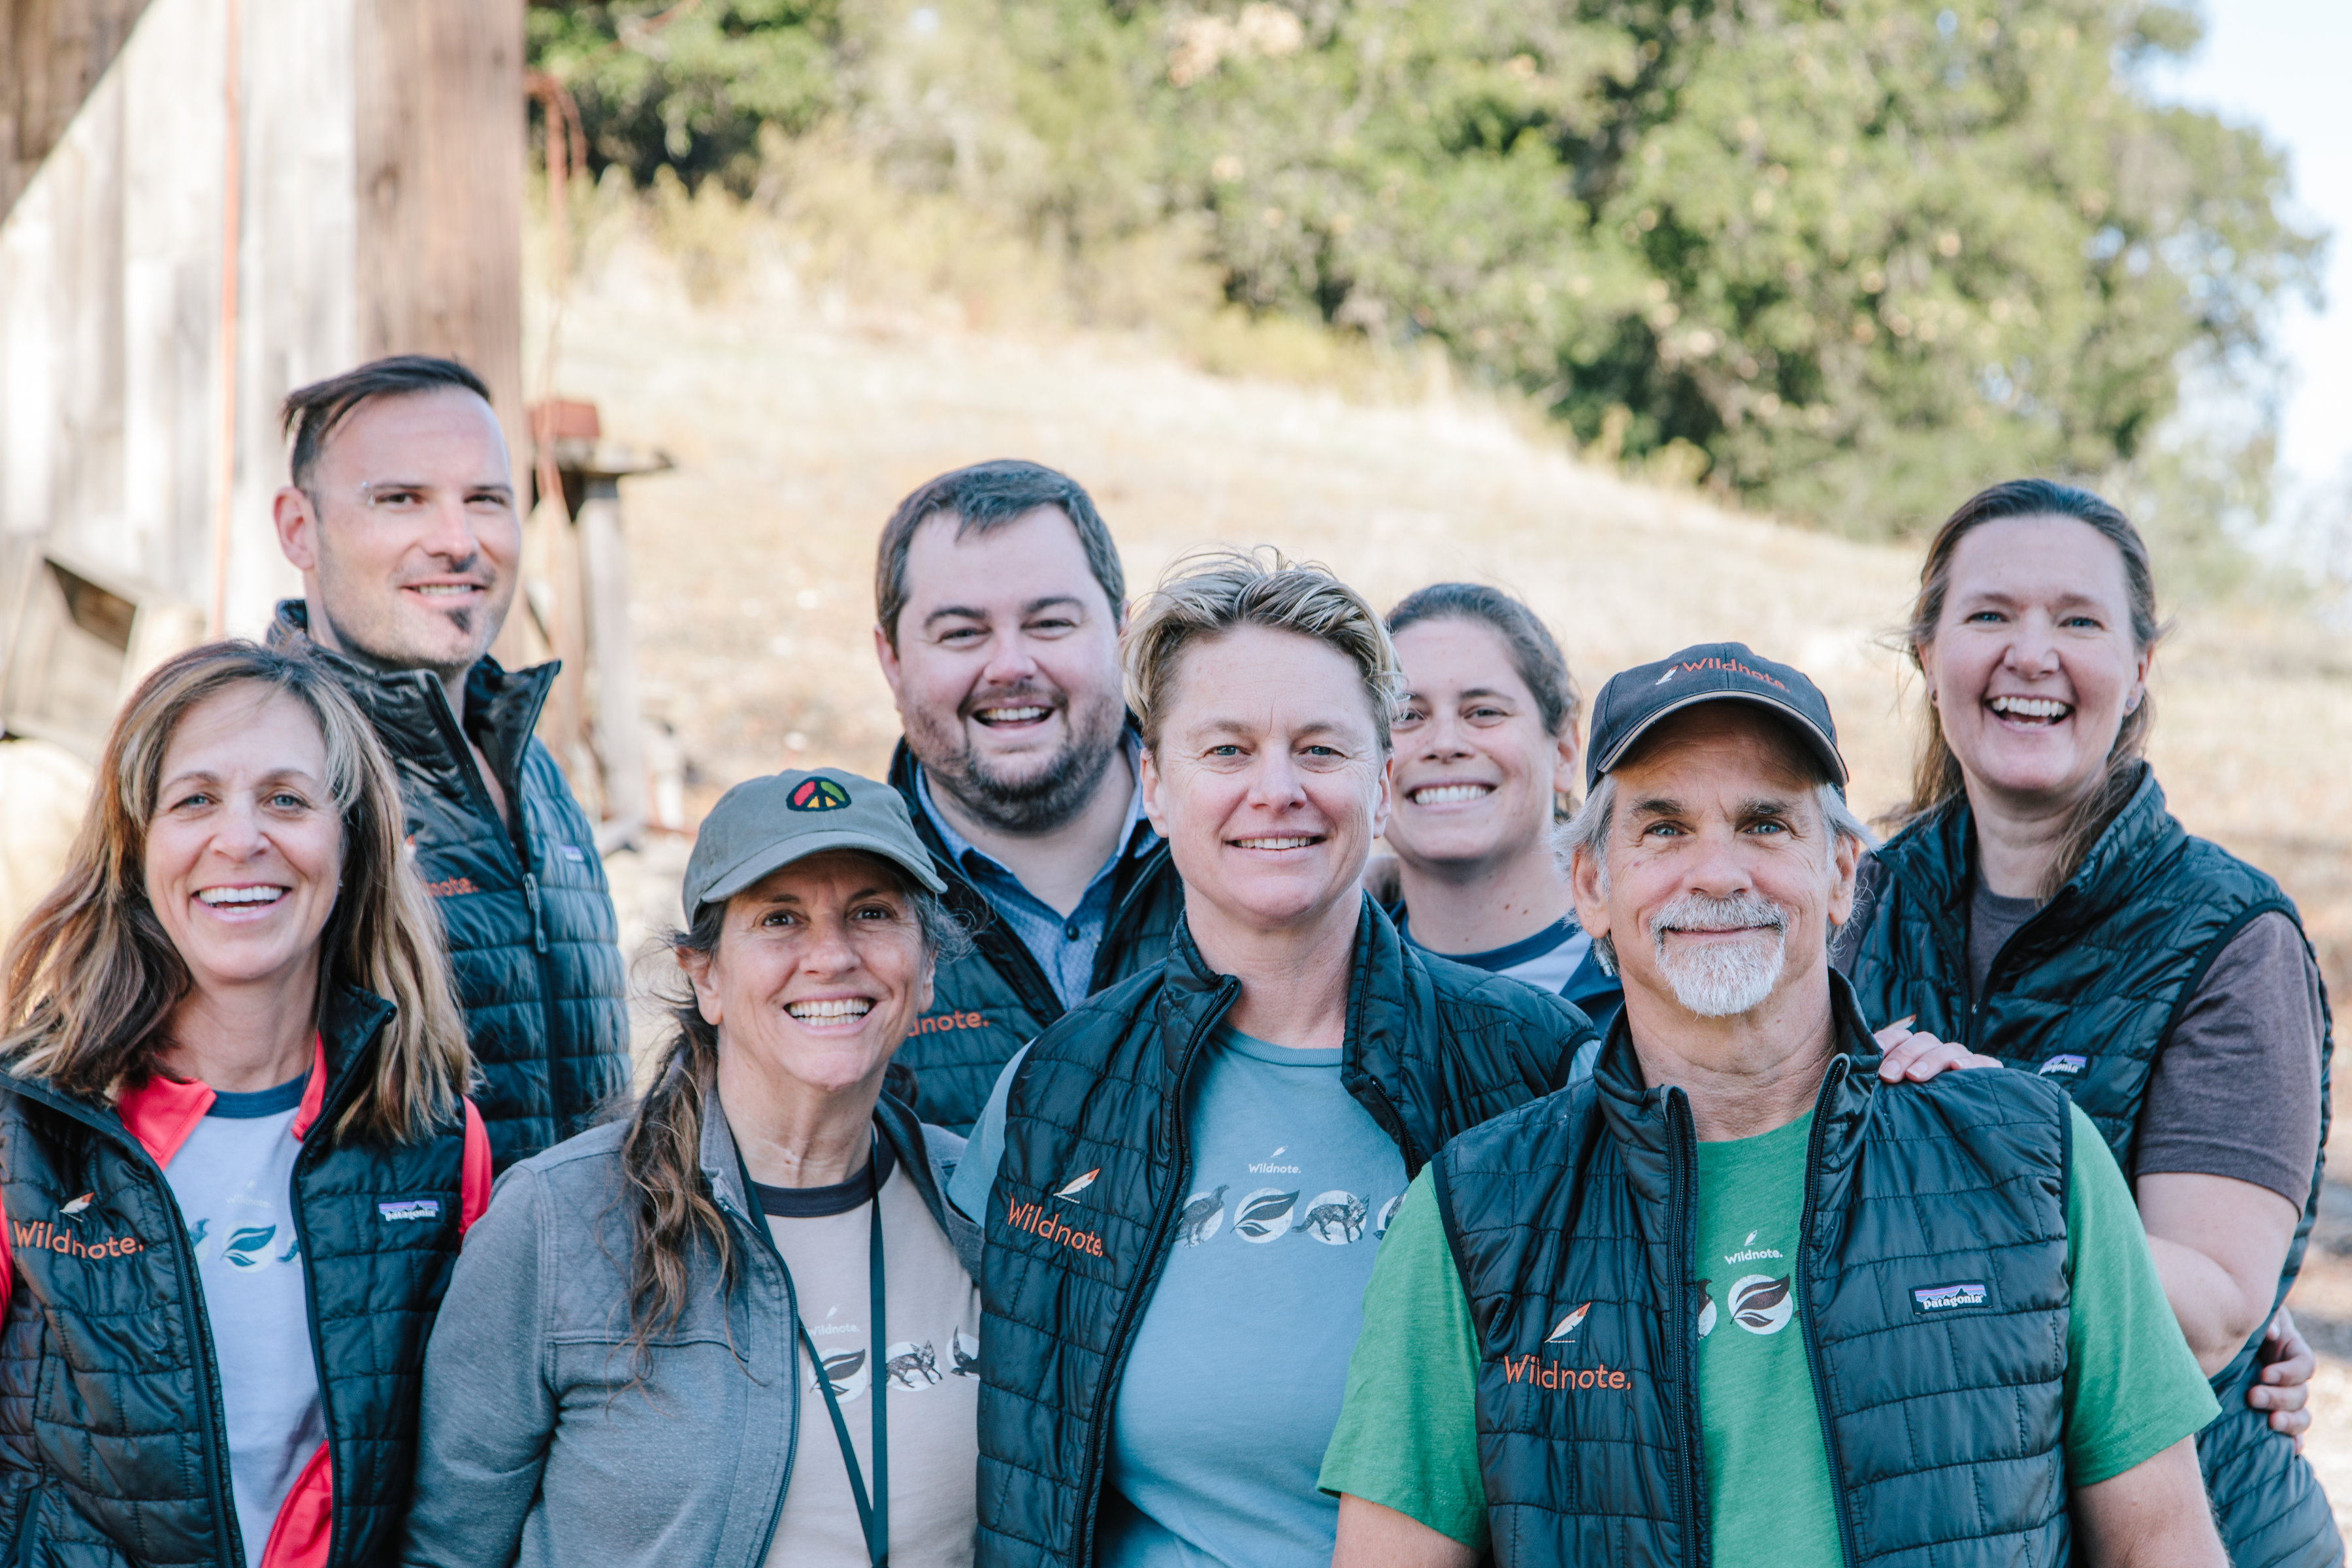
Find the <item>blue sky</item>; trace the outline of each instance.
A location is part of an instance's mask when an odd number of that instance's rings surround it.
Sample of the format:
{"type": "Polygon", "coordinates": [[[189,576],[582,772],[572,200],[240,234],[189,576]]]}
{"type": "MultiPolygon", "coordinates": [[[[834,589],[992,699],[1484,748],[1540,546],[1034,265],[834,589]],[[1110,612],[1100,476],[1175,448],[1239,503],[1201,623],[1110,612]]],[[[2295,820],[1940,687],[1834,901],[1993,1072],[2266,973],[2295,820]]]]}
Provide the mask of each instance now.
{"type": "Polygon", "coordinates": [[[2352,0],[2205,0],[2205,41],[2184,67],[2161,73],[2156,84],[2175,100],[2213,109],[2232,121],[2256,123],[2289,153],[2298,213],[2333,232],[2325,275],[2326,306],[2319,313],[2293,306],[2283,319],[2281,339],[2294,367],[2283,420],[2281,458],[2282,504],[2290,508],[2313,485],[2352,482],[2352,103],[2346,75],[2352,68],[2352,0]]]}

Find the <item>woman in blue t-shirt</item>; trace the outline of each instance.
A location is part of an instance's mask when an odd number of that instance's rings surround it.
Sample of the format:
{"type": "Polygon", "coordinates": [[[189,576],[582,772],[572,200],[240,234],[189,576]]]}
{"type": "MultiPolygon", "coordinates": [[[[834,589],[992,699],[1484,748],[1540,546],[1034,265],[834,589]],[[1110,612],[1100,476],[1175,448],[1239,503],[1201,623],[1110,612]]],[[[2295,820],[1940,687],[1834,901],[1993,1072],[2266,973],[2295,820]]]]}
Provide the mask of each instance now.
{"type": "Polygon", "coordinates": [[[1447,1137],[1564,1084],[1590,1025],[1556,995],[1417,955],[1359,885],[1391,805],[1391,722],[1399,678],[1389,634],[1363,598],[1323,569],[1237,555],[1185,563],[1136,611],[1123,640],[1129,702],[1142,727],[1142,798],[1182,880],[1185,914],[1164,967],[1098,994],[1043,1033],[1000,1077],[949,1196],[985,1227],[979,1482],[980,1563],[1324,1568],[1334,1546],[1338,1503],[1317,1490],[1318,1468],[1338,1415],[1372,1257],[1410,1178],[1447,1137]]]}
{"type": "Polygon", "coordinates": [[[467,1223],[488,1203],[490,1153],[479,1117],[461,1095],[470,1063],[435,921],[403,851],[399,784],[374,732],[332,675],[305,657],[229,641],[184,652],[144,679],[112,727],[67,871],[9,943],[0,1071],[0,1552],[9,1562],[313,1563],[376,1562],[392,1548],[407,1496],[424,1345],[467,1223]]]}

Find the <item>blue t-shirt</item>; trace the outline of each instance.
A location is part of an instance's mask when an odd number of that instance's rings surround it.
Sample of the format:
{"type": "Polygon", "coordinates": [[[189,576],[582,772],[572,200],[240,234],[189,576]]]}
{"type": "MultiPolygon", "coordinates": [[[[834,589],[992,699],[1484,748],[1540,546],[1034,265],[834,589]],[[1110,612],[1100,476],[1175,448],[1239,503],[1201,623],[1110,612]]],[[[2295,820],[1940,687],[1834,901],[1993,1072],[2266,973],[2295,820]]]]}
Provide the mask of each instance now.
{"type": "MultiPolygon", "coordinates": [[[[1336,1539],[1337,1500],[1319,1492],[1316,1479],[1345,1394],[1346,1371],[1376,1249],[1407,1186],[1401,1152],[1339,1081],[1340,1051],[1286,1049],[1224,1027],[1197,1070],[1191,1125],[1192,1187],[1172,1252],[1137,1331],[1118,1397],[1099,1553],[1108,1568],[1327,1568],[1336,1539]]],[[[1023,1058],[1016,1057],[1000,1079],[951,1184],[950,1198],[968,1215],[982,1213],[1003,1152],[1005,1098],[1023,1058]]]]}

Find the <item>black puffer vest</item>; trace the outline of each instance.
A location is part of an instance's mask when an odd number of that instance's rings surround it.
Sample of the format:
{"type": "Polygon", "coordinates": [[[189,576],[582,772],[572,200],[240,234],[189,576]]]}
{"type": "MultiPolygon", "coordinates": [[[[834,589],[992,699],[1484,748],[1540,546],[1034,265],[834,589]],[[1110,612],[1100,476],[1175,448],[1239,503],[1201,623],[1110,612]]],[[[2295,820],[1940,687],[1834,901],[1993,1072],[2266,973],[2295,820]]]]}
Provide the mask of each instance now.
{"type": "MultiPolygon", "coordinates": [[[[973,938],[970,953],[937,968],[932,1008],[915,1026],[893,1060],[915,1070],[915,1106],[922,1121],[966,1134],[976,1121],[1006,1062],[1066,1012],[1055,989],[1028,948],[954,861],[917,794],[915,763],[902,740],[892,759],[888,780],[900,793],[940,874],[948,884],[947,901],[973,938]]],[[[1090,992],[1097,992],[1136,974],[1157,970],[1167,955],[1171,933],[1181,922],[1182,890],[1163,842],[1141,854],[1123,854],[1114,873],[1110,916],[1097,953],[1090,992]]]]}
{"type": "MultiPolygon", "coordinates": [[[[1209,1035],[1239,994],[1239,981],[1209,971],[1181,925],[1162,970],[1130,980],[1076,1009],[1035,1041],[1009,1095],[1003,1159],[983,1217],[986,1248],[977,1562],[984,1568],[1092,1563],[1112,1417],[1125,1359],[1170,1251],[1192,1174],[1185,1112],[1187,1082],[1209,1035]]],[[[1357,930],[1341,1071],[1344,1086],[1398,1144],[1410,1175],[1447,1140],[1485,1120],[1560,1088],[1591,1027],[1569,1003],[1535,988],[1411,952],[1369,897],[1357,930]]]]}
{"type": "MultiPolygon", "coordinates": [[[[164,1174],[114,1110],[0,1074],[0,1190],[13,1252],[14,1286],[0,1340],[0,1560],[55,1568],[245,1568],[211,1330],[185,1226],[164,1174]]],[[[457,1119],[433,1139],[397,1146],[332,1139],[330,1129],[368,1079],[389,1005],[348,988],[331,996],[320,1030],[329,1079],[319,1116],[296,1161],[293,1204],[310,1297],[311,1345],[286,1351],[316,1358],[332,1463],[332,1566],[382,1563],[394,1548],[410,1491],[424,1349],[459,1248],[464,1124],[457,1119]],[[416,1218],[420,1199],[437,1205],[436,1217],[416,1218]]]]}
{"type": "MultiPolygon", "coordinates": [[[[1874,1047],[1841,982],[1834,982],[1841,1047],[1815,1101],[1796,1284],[1847,1565],[1933,1563],[1938,1568],[2064,1568],[2069,1549],[2063,1399],[2067,1312],[2065,1194],[2070,1120],[2063,1091],[2019,1074],[1948,1073],[1925,1085],[1884,1086],[1874,1072],[1874,1047]],[[1916,1291],[1972,1287],[1958,1306],[1928,1308],[1916,1291]]],[[[1496,1562],[1505,1567],[1582,1563],[1700,1568],[1711,1559],[1695,1358],[1705,1289],[1692,1258],[1696,1155],[1689,1102],[1680,1089],[1646,1089],[1622,1017],[1589,1080],[1468,1132],[1439,1152],[1432,1181],[1481,1342],[1476,1415],[1496,1562]]]]}
{"type": "Polygon", "coordinates": [[[476,1095],[499,1170],[585,1129],[629,1083],[629,1026],[615,914],[593,833],[553,759],[531,733],[559,668],[552,662],[509,674],[486,658],[468,675],[466,729],[490,765],[517,820],[512,831],[499,816],[437,678],[425,671],[376,672],[308,643],[305,604],[285,600],[270,634],[273,647],[299,641],[332,671],[366,713],[398,769],[415,865],[441,916],[457,993],[481,1081],[476,1095]]]}
{"type": "MultiPolygon", "coordinates": [[[[2299,920],[2294,907],[2272,879],[2180,826],[2150,772],[2062,890],[2007,941],[1990,968],[1983,995],[1972,995],[1966,942],[1976,858],[1972,817],[1961,799],[1920,820],[1874,853],[1847,964],[1864,1016],[1878,1021],[1916,1015],[1916,1026],[2062,1084],[2099,1128],[2126,1176],[2133,1174],[2137,1124],[2152,1070],[2187,1003],[2221,951],[2254,919],[2273,911],[2299,920]]],[[[2308,1465],[2243,1397],[2259,1373],[2260,1331],[2210,1382],[2223,1413],[2199,1436],[2199,1451],[2225,1543],[2239,1568],[2296,1568],[2341,1561],[2343,1551],[2329,1506],[2308,1465]]],[[[2318,1202],[2321,1169],[2315,1165],[2311,1189],[2276,1290],[2282,1301],[2297,1275],[2318,1202]]],[[[2331,1037],[2322,1044],[2322,1151],[2326,1138],[2331,1037]]]]}

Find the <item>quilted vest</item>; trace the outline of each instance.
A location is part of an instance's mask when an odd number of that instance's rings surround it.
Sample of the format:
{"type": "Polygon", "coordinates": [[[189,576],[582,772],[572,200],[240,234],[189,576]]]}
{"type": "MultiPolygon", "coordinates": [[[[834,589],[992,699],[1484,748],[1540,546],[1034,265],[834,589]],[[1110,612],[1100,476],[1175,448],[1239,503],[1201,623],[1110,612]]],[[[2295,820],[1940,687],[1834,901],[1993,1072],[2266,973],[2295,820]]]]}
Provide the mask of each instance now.
{"type": "Polygon", "coordinates": [[[438,679],[425,671],[377,671],[309,643],[304,603],[282,601],[270,637],[273,647],[299,642],[333,672],[370,719],[399,773],[414,862],[439,913],[479,1080],[476,1094],[499,1170],[585,1129],[628,1088],[630,1035],[616,918],[593,833],[554,760],[531,733],[559,668],[553,662],[510,674],[486,658],[467,676],[467,724],[518,820],[511,830],[493,805],[438,679]]]}
{"type": "MultiPolygon", "coordinates": [[[[1972,816],[1959,799],[1908,827],[1874,854],[1869,908],[1857,910],[1849,972],[1864,1016],[1879,1021],[1914,1014],[1917,1026],[2060,1083],[2099,1128],[2124,1173],[2132,1175],[2137,1121],[2151,1074],[2185,1005],[2221,951],[2255,918],[2275,911],[2300,921],[2295,908],[2272,879],[2208,841],[2190,836],[2166,809],[2162,792],[2150,772],[2064,887],[2003,945],[1990,969],[1982,995],[1972,994],[1966,949],[1975,858],[1972,816]]],[[[2344,1551],[2328,1505],[2309,1466],[2243,1397],[2259,1373],[2260,1331],[2210,1382],[2223,1413],[2198,1436],[2199,1452],[2225,1544],[2238,1568],[2300,1568],[2340,1562],[2344,1551]]],[[[2276,1289],[2282,1301],[2295,1279],[2318,1205],[2319,1164],[2276,1289]]],[[[2322,1041],[2322,1151],[2326,1136],[2332,1031],[2322,1041]]]]}
{"type": "MultiPolygon", "coordinates": [[[[0,1559],[58,1568],[244,1568],[212,1336],[184,1222],[163,1171],[115,1111],[31,1081],[0,1075],[0,1190],[12,1256],[13,1287],[0,1327],[0,1559]]],[[[426,1141],[395,1145],[331,1139],[327,1131],[367,1078],[389,1005],[348,988],[332,995],[320,1031],[327,1082],[295,1169],[294,1214],[306,1260],[313,1344],[286,1350],[316,1357],[328,1432],[332,1519],[314,1517],[310,1549],[272,1556],[339,1567],[387,1562],[396,1547],[414,1465],[424,1348],[457,1254],[465,1185],[465,1130],[457,1121],[426,1141]]],[[[487,1195],[487,1149],[476,1197],[487,1195]]]]}
{"type": "MultiPolygon", "coordinates": [[[[2022,1074],[1948,1073],[1925,1085],[1884,1086],[1874,1073],[1874,1047],[1838,981],[1840,1045],[1816,1100],[1795,1275],[1821,1430],[1834,1483],[1845,1566],[2063,1568],[2070,1552],[2062,1407],[2068,1301],[2064,1201],[2070,1125],[2063,1091],[2022,1074]],[[1968,1286],[1958,1307],[1925,1307],[1918,1291],[1968,1286]]],[[[1505,1567],[1607,1563],[1624,1568],[1705,1568],[1711,1555],[1695,1358],[1705,1289],[1692,1258],[1697,1144],[1684,1091],[1645,1088],[1622,1017],[1590,1079],[1466,1133],[1437,1155],[1432,1182],[1480,1341],[1476,1418],[1496,1563],[1505,1567]]]]}
{"type": "MultiPolygon", "coordinates": [[[[1162,969],[1128,981],[1074,1010],[1036,1039],[1009,1095],[1003,1158],[986,1209],[977,1563],[982,1568],[1093,1563],[1110,1427],[1125,1358],[1171,1249],[1192,1174],[1184,1096],[1203,1044],[1239,994],[1240,982],[1208,970],[1181,923],[1162,969]]],[[[1445,1141],[1491,1116],[1545,1095],[1566,1082],[1579,1047],[1593,1037],[1585,1017],[1557,995],[1407,950],[1376,904],[1365,899],[1355,941],[1341,1069],[1343,1085],[1396,1142],[1411,1174],[1445,1141]]]]}
{"type": "MultiPolygon", "coordinates": [[[[922,1121],[968,1135],[1007,1060],[1065,1015],[1064,1004],[1034,955],[954,860],[917,795],[915,763],[902,740],[888,771],[948,889],[946,900],[971,937],[970,952],[937,966],[932,1007],[916,1025],[893,1060],[914,1070],[913,1102],[922,1121]]],[[[1110,916],[1096,957],[1090,994],[1160,966],[1181,916],[1182,890],[1164,842],[1139,856],[1123,856],[1114,874],[1110,916]]]]}

